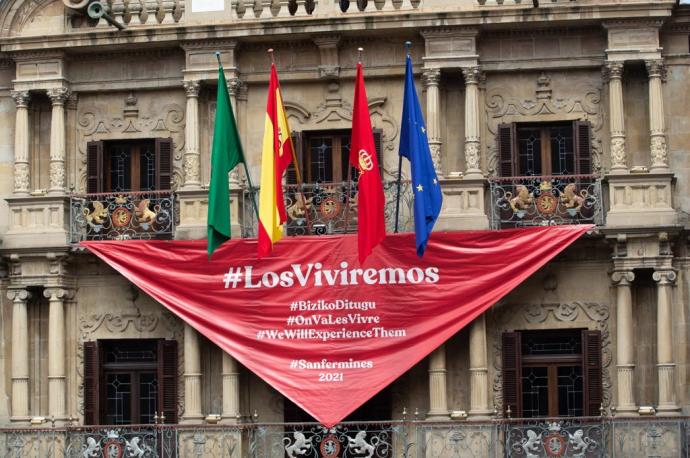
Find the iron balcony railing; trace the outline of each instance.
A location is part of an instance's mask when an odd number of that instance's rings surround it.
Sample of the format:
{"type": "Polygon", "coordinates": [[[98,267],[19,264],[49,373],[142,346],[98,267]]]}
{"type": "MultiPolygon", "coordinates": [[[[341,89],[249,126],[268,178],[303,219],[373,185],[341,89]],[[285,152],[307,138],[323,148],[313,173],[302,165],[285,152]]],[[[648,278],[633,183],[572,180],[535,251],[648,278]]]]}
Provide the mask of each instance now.
{"type": "Polygon", "coordinates": [[[464,457],[499,458],[620,458],[643,457],[690,458],[690,418],[644,417],[625,419],[603,416],[602,417],[537,419],[495,419],[487,421],[457,421],[435,422],[416,420],[346,423],[328,429],[316,423],[260,423],[252,422],[224,425],[169,425],[69,426],[46,428],[0,428],[0,456],[30,458],[64,457],[69,458],[109,457],[170,458],[204,457],[295,458],[449,458],[464,457]]]}
{"type": "Polygon", "coordinates": [[[173,191],[145,191],[147,192],[107,193],[76,195],[70,196],[70,238],[71,243],[87,240],[165,239],[172,238],[175,226],[175,197],[173,191]]]}
{"type": "MultiPolygon", "coordinates": [[[[283,190],[287,215],[286,232],[289,236],[356,233],[358,225],[357,196],[357,183],[338,182],[336,183],[316,183],[285,186],[283,190]]],[[[400,185],[400,198],[398,206],[398,181],[383,181],[385,201],[384,211],[387,233],[395,232],[396,220],[396,210],[398,215],[398,232],[414,231],[413,196],[410,181],[402,181],[400,185]]],[[[255,237],[257,233],[257,224],[255,211],[252,202],[252,193],[245,191],[242,200],[242,227],[243,237],[255,237]]],[[[258,204],[258,191],[254,190],[254,198],[258,204]]]]}
{"type": "Polygon", "coordinates": [[[596,175],[560,175],[556,176],[526,176],[493,178],[489,178],[491,223],[493,229],[516,227],[572,224],[595,224],[599,226],[604,225],[604,216],[601,181],[596,175]]]}

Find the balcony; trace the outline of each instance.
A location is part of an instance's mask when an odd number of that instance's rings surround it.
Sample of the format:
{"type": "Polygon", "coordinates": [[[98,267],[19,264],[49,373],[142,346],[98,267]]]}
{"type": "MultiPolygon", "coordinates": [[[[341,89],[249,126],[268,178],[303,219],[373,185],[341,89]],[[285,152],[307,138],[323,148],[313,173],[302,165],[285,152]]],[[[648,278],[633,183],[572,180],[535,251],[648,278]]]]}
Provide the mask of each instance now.
{"type": "Polygon", "coordinates": [[[573,224],[593,224],[600,226],[604,224],[604,216],[601,181],[596,175],[561,175],[559,176],[535,176],[496,178],[489,179],[490,195],[491,227],[496,229],[519,227],[573,224]]]}
{"type": "MultiPolygon", "coordinates": [[[[331,235],[357,232],[357,183],[338,182],[325,184],[320,183],[297,185],[289,185],[284,188],[285,203],[287,216],[286,233],[290,236],[313,235],[331,235]]],[[[397,194],[398,186],[396,181],[384,181],[385,213],[386,231],[391,234],[395,231],[396,219],[396,210],[398,215],[398,232],[414,231],[413,206],[413,196],[410,181],[403,181],[400,185],[400,202],[397,206],[397,194]]],[[[251,200],[253,195],[247,190],[242,196],[242,237],[256,237],[257,224],[255,211],[251,200]]],[[[254,191],[254,197],[258,203],[258,191],[254,191]]]]}
{"type": "Polygon", "coordinates": [[[485,422],[460,421],[450,422],[432,422],[413,420],[355,423],[343,423],[329,430],[315,423],[274,423],[266,424],[251,422],[228,425],[154,425],[108,426],[70,426],[24,429],[10,428],[0,429],[0,452],[3,456],[30,457],[62,456],[79,458],[100,456],[181,458],[185,457],[238,457],[269,458],[286,456],[311,458],[322,457],[418,458],[429,457],[537,458],[569,457],[588,458],[618,456],[636,457],[649,456],[671,458],[690,456],[690,419],[657,417],[629,419],[605,417],[515,420],[497,419],[485,422]]]}
{"type": "Polygon", "coordinates": [[[166,239],[171,239],[174,233],[175,223],[175,201],[174,194],[170,191],[149,191],[134,193],[108,193],[77,195],[70,196],[70,243],[76,243],[86,240],[166,239]]]}

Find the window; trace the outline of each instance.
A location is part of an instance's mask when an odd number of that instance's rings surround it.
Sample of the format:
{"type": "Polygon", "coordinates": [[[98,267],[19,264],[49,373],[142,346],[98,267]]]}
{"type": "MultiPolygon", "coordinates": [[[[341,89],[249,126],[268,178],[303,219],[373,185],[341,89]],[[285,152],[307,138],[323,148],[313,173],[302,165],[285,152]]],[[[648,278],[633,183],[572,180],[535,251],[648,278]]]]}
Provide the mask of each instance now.
{"type": "Polygon", "coordinates": [[[121,340],[102,340],[84,343],[84,378],[85,424],[127,425],[132,424],[150,424],[155,422],[154,415],[164,413],[166,423],[177,423],[177,345],[175,341],[148,339],[123,339],[121,340]]]}
{"type": "MultiPolygon", "coordinates": [[[[348,178],[348,168],[351,168],[351,177],[353,181],[357,180],[357,170],[349,166],[351,135],[351,130],[330,130],[322,131],[293,132],[293,142],[297,156],[297,161],[300,167],[301,176],[304,183],[324,183],[345,182],[348,178]]],[[[381,132],[374,132],[374,138],[379,167],[382,167],[381,150],[381,132]]],[[[297,184],[297,176],[292,165],[287,170],[287,184],[297,184]]]]}
{"type": "Polygon", "coordinates": [[[521,418],[553,417],[598,416],[602,398],[601,335],[600,331],[578,330],[543,330],[504,333],[502,341],[504,411],[510,406],[511,416],[521,418]]]}
{"type": "Polygon", "coordinates": [[[499,174],[504,177],[523,176],[581,175],[591,174],[591,125],[587,122],[576,121],[572,122],[538,123],[524,123],[502,124],[498,126],[499,174]]]}
{"type": "Polygon", "coordinates": [[[171,139],[158,138],[127,141],[105,141],[87,142],[87,193],[112,192],[130,192],[164,190],[170,190],[172,143],[171,139]]]}

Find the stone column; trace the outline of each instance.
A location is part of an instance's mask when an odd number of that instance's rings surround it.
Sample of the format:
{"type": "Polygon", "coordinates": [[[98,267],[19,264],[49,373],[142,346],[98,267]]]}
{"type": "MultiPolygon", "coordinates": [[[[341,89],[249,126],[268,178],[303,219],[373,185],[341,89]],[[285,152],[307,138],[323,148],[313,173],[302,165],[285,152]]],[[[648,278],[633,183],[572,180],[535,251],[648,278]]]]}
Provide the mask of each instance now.
{"type": "Polygon", "coordinates": [[[616,416],[638,416],[638,408],[635,403],[633,383],[635,366],[634,361],[634,342],[631,284],[635,277],[633,271],[617,271],[612,274],[612,280],[616,287],[616,339],[617,357],[616,362],[617,376],[618,400],[616,410],[616,416]]]}
{"type": "Polygon", "coordinates": [[[222,369],[223,396],[222,415],[222,422],[227,423],[233,423],[237,422],[240,415],[239,396],[239,375],[237,361],[227,353],[223,352],[222,369]]]}
{"type": "Polygon", "coordinates": [[[69,90],[65,88],[47,89],[47,94],[52,103],[50,142],[50,186],[48,190],[50,194],[63,194],[65,191],[65,178],[66,174],[65,159],[65,151],[66,147],[65,138],[65,103],[69,95],[69,90]]]}
{"type": "Polygon", "coordinates": [[[60,288],[46,288],[43,295],[49,299],[48,347],[48,372],[49,416],[62,421],[67,417],[66,402],[66,356],[65,351],[66,345],[65,322],[64,301],[71,297],[70,291],[60,288]]]}
{"type": "Polygon", "coordinates": [[[445,344],[441,344],[429,357],[429,382],[430,408],[427,416],[427,420],[445,420],[449,418],[449,412],[447,402],[447,383],[446,378],[447,376],[445,350],[445,344]]]}
{"type": "Polygon", "coordinates": [[[185,401],[184,414],[182,420],[183,423],[200,423],[203,419],[203,415],[201,411],[201,370],[199,345],[197,332],[190,326],[185,323],[184,332],[184,365],[185,401]]]}
{"type": "Polygon", "coordinates": [[[11,96],[15,99],[16,107],[15,140],[14,157],[14,193],[21,195],[28,195],[30,184],[29,149],[29,126],[28,107],[30,96],[28,91],[13,91],[11,96]]]}
{"type": "Polygon", "coordinates": [[[443,176],[441,160],[441,151],[442,143],[441,139],[440,114],[440,103],[439,86],[441,75],[440,69],[426,69],[423,74],[423,80],[426,91],[426,120],[427,136],[434,166],[436,173],[439,177],[443,176]]]}
{"type": "Polygon", "coordinates": [[[480,166],[480,136],[479,113],[479,87],[480,71],[479,67],[466,67],[461,69],[465,79],[465,146],[464,150],[466,163],[465,177],[471,179],[482,178],[480,166]]]}
{"type": "Polygon", "coordinates": [[[669,172],[665,131],[664,107],[662,89],[662,82],[665,70],[662,60],[654,60],[645,62],[649,78],[649,102],[651,169],[652,172],[669,172]]]}
{"type": "Polygon", "coordinates": [[[11,346],[12,352],[11,378],[12,382],[11,403],[11,421],[22,422],[28,422],[30,418],[29,413],[29,350],[27,301],[32,297],[26,289],[10,289],[7,294],[8,298],[13,301],[11,346]]]}
{"type": "Polygon", "coordinates": [[[658,394],[657,415],[680,415],[680,408],[676,401],[675,378],[675,365],[673,355],[673,335],[672,330],[673,326],[672,295],[671,288],[676,279],[676,273],[671,270],[654,272],[653,278],[657,283],[657,359],[658,381],[658,394]]]}
{"type": "Polygon", "coordinates": [[[200,81],[185,81],[183,84],[187,96],[186,115],[184,164],[183,166],[184,174],[184,180],[183,189],[197,189],[201,187],[200,174],[199,128],[199,113],[198,109],[199,103],[198,99],[200,88],[200,81]]]}
{"type": "MultiPolygon", "coordinates": [[[[240,98],[240,94],[243,90],[244,84],[240,78],[235,77],[228,80],[227,84],[228,86],[228,91],[235,120],[238,130],[238,134],[241,135],[238,104],[240,98]]],[[[237,188],[240,184],[240,167],[236,167],[230,172],[229,179],[231,188],[237,188]]],[[[236,210],[233,205],[232,211],[236,210]]]]}
{"type": "Polygon", "coordinates": [[[470,343],[469,347],[470,355],[470,410],[468,413],[472,419],[488,419],[493,411],[489,409],[489,397],[488,365],[485,316],[483,313],[473,321],[470,328],[470,343]]]}
{"type": "Polygon", "coordinates": [[[620,174],[628,172],[625,144],[625,138],[624,111],[622,81],[623,70],[624,66],[623,62],[607,62],[605,68],[605,72],[608,79],[609,93],[610,127],[611,173],[614,174],[620,174]]]}

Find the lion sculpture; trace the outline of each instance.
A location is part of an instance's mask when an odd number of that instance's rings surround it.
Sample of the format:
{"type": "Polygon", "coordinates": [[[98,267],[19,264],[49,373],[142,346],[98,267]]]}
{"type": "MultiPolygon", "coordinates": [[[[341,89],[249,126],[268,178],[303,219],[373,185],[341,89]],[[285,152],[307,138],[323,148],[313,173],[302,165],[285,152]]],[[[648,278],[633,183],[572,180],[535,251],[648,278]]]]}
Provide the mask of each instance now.
{"type": "Polygon", "coordinates": [[[577,193],[577,189],[575,183],[570,183],[565,186],[561,199],[564,203],[566,208],[573,208],[577,211],[579,211],[585,202],[588,193],[584,190],[580,191],[580,194],[577,193]]]}
{"type": "Polygon", "coordinates": [[[511,208],[515,212],[526,209],[533,203],[534,199],[533,195],[531,194],[526,186],[522,185],[518,185],[516,188],[516,193],[515,197],[512,197],[512,194],[508,193],[508,197],[511,208]]]}

